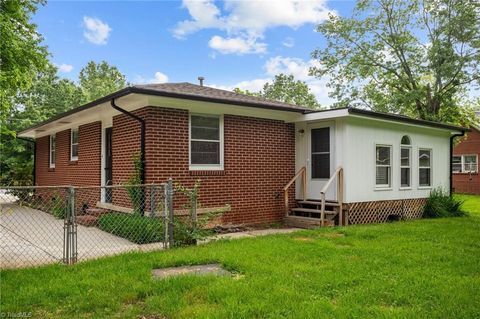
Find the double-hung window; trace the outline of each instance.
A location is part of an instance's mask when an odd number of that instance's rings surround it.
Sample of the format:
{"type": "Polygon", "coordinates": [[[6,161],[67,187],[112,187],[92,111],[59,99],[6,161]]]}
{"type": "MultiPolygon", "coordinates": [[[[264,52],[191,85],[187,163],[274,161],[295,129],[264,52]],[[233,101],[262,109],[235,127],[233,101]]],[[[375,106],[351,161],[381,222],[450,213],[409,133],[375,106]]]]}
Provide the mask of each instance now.
{"type": "Polygon", "coordinates": [[[431,149],[419,149],[419,186],[422,187],[430,187],[431,185],[431,177],[432,179],[431,173],[432,153],[431,149]]]}
{"type": "Polygon", "coordinates": [[[400,188],[411,188],[411,148],[410,144],[411,144],[409,136],[403,136],[401,141],[400,156],[400,188]]]}
{"type": "Polygon", "coordinates": [[[478,173],[478,157],[475,153],[470,155],[457,155],[452,157],[453,171],[455,173],[478,173]]]}
{"type": "Polygon", "coordinates": [[[55,152],[56,154],[55,147],[55,134],[49,136],[49,167],[51,168],[55,168],[55,152]]]}
{"type": "Polygon", "coordinates": [[[71,130],[70,149],[70,160],[73,161],[77,161],[78,159],[78,131],[79,133],[78,129],[73,129],[71,130]]]}
{"type": "Polygon", "coordinates": [[[223,120],[222,116],[197,114],[192,114],[190,117],[190,170],[207,170],[212,169],[214,170],[223,169],[223,120]]]}
{"type": "Polygon", "coordinates": [[[377,145],[376,148],[376,188],[391,188],[391,161],[392,147],[384,145],[377,145]]]}

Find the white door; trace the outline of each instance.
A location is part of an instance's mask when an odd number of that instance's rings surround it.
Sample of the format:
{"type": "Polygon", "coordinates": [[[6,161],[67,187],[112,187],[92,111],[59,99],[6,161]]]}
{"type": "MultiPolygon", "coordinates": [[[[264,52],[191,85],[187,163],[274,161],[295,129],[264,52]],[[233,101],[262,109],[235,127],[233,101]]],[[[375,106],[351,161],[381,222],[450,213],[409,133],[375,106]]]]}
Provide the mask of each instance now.
{"type": "MultiPolygon", "coordinates": [[[[334,153],[333,149],[334,145],[334,123],[316,123],[308,125],[307,130],[308,137],[307,138],[306,157],[307,161],[306,165],[307,171],[307,199],[320,199],[320,192],[323,187],[335,170],[334,166],[334,153]]],[[[332,200],[336,197],[335,183],[332,183],[326,194],[326,198],[332,200]]]]}

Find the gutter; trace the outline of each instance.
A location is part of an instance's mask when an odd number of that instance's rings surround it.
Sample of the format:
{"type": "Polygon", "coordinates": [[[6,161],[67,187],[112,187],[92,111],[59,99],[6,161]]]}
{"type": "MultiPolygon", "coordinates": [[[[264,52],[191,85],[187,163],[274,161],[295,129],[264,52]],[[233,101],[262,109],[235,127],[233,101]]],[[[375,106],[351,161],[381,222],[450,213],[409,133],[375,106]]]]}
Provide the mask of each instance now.
{"type": "MultiPolygon", "coordinates": [[[[115,104],[115,98],[111,98],[111,106],[116,110],[132,118],[140,123],[141,130],[140,135],[140,147],[141,145],[140,156],[141,165],[140,174],[140,185],[145,185],[146,157],[146,137],[145,139],[146,133],[146,129],[145,120],[136,115],[121,108],[115,104]]],[[[141,203],[140,204],[140,212],[143,217],[145,210],[145,192],[142,187],[140,199],[141,203]]]]}
{"type": "Polygon", "coordinates": [[[449,184],[449,191],[451,197],[453,190],[453,143],[455,138],[458,137],[462,137],[465,135],[465,131],[461,131],[461,133],[459,134],[455,134],[450,137],[450,165],[449,184]]]}
{"type": "Polygon", "coordinates": [[[34,140],[27,138],[16,136],[16,138],[33,144],[33,169],[32,178],[33,186],[37,185],[36,184],[36,149],[37,143],[36,145],[36,140],[34,140]]]}

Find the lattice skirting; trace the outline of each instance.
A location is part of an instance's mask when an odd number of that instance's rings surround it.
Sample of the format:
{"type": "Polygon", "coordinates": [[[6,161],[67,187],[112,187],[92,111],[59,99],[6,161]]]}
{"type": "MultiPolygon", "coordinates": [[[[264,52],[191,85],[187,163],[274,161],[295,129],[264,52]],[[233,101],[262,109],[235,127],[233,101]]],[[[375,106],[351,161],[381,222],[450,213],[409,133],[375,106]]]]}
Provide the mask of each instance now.
{"type": "Polygon", "coordinates": [[[426,202],[426,198],[420,198],[416,199],[410,199],[396,200],[380,201],[362,202],[348,203],[344,204],[345,210],[347,211],[348,221],[349,224],[383,223],[391,219],[397,219],[404,220],[421,218],[423,214],[423,209],[426,202]]]}

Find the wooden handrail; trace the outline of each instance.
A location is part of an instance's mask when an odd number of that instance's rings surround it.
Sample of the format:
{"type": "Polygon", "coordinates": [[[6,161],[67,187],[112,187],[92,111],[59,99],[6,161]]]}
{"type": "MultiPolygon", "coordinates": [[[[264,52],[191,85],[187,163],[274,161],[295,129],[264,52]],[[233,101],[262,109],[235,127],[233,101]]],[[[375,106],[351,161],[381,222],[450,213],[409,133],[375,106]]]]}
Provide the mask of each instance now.
{"type": "Polygon", "coordinates": [[[286,215],[288,215],[289,209],[288,189],[289,189],[294,182],[301,176],[302,176],[302,199],[305,200],[306,192],[306,168],[304,165],[296,174],[287,184],[283,189],[284,191],[285,211],[286,215]]]}
{"type": "Polygon", "coordinates": [[[325,205],[326,199],[325,194],[332,183],[334,179],[338,177],[337,186],[337,201],[339,205],[339,224],[342,225],[343,223],[343,167],[338,167],[324,186],[320,191],[321,207],[321,225],[324,226],[325,216],[325,205]]]}

